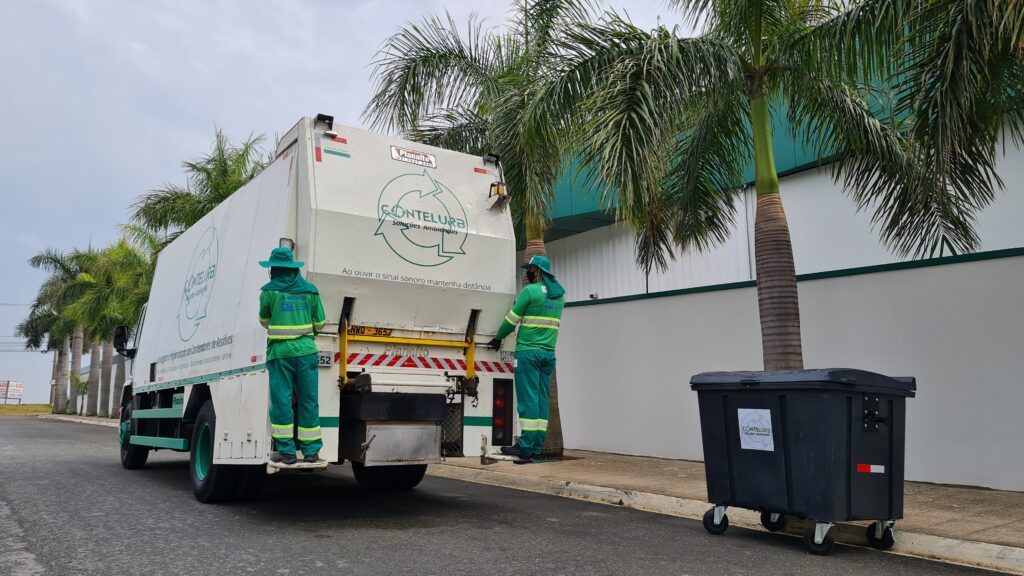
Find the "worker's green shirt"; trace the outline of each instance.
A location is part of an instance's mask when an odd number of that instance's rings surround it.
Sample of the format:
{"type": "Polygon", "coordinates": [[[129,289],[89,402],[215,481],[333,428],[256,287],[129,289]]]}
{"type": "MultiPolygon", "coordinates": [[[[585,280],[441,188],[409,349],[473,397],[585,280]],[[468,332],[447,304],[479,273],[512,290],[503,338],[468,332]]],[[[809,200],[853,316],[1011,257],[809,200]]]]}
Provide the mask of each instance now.
{"type": "Polygon", "coordinates": [[[262,291],[260,295],[260,322],[267,330],[267,349],[266,360],[299,356],[317,353],[314,337],[323,329],[325,322],[325,315],[319,295],[311,293],[293,294],[275,291],[262,291]]]}
{"type": "Polygon", "coordinates": [[[516,351],[537,350],[554,351],[558,336],[561,316],[564,305],[564,296],[550,300],[543,283],[535,283],[525,286],[496,334],[496,339],[504,339],[518,326],[516,351]]]}

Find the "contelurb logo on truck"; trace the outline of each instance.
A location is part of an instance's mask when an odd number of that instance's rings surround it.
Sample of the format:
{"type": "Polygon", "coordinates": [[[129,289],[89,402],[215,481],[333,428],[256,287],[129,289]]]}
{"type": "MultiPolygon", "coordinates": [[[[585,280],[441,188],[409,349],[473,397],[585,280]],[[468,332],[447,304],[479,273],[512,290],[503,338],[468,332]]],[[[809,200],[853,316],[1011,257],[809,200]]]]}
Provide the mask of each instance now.
{"type": "Polygon", "coordinates": [[[382,190],[378,203],[379,225],[374,235],[382,238],[394,253],[407,262],[424,267],[438,266],[449,262],[456,256],[465,254],[463,248],[467,237],[468,225],[464,208],[449,188],[433,178],[425,170],[420,174],[406,174],[390,180],[382,190]]]}
{"type": "Polygon", "coordinates": [[[179,335],[182,341],[188,341],[193,337],[202,321],[207,315],[207,310],[213,290],[218,259],[218,244],[216,228],[211,225],[203,234],[197,244],[184,282],[178,314],[179,335]]]}

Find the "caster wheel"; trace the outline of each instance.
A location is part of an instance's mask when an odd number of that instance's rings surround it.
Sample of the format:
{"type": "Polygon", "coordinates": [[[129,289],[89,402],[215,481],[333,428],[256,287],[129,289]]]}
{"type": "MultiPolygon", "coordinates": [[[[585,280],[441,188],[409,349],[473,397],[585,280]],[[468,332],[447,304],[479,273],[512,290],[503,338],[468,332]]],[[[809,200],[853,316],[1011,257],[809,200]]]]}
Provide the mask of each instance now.
{"type": "Polygon", "coordinates": [[[824,556],[831,555],[834,550],[835,544],[834,539],[830,533],[826,535],[821,544],[815,543],[815,526],[812,525],[805,531],[803,539],[806,547],[812,554],[824,556]]]}
{"type": "Polygon", "coordinates": [[[891,526],[886,526],[883,531],[881,539],[877,537],[876,528],[877,522],[867,527],[866,532],[866,536],[869,544],[874,548],[882,551],[891,549],[895,543],[894,532],[891,526]]]}
{"type": "Polygon", "coordinates": [[[713,535],[720,535],[726,532],[729,526],[728,515],[723,515],[719,524],[714,524],[714,507],[704,514],[702,523],[707,532],[713,535]]]}
{"type": "Polygon", "coordinates": [[[760,519],[761,524],[767,531],[776,532],[782,531],[785,527],[786,521],[784,514],[766,512],[761,512],[760,519]],[[776,518],[773,520],[773,516],[776,518]]]}

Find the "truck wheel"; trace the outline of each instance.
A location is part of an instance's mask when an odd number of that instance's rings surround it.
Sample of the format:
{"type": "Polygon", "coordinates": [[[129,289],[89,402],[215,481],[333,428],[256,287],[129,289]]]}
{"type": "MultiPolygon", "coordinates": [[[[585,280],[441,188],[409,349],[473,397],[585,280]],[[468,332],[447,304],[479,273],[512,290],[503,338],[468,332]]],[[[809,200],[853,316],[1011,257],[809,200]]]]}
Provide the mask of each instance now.
{"type": "Polygon", "coordinates": [[[236,483],[235,494],[236,499],[241,500],[252,500],[257,498],[262,494],[267,476],[265,465],[247,465],[243,466],[238,466],[238,478],[236,483]]]}
{"type": "Polygon", "coordinates": [[[119,422],[119,433],[120,455],[122,466],[126,469],[134,470],[143,468],[147,460],[150,449],[144,446],[132,445],[130,441],[133,422],[131,417],[132,409],[130,405],[121,410],[119,422]]]}
{"type": "Polygon", "coordinates": [[[207,400],[200,409],[196,419],[191,442],[190,465],[190,475],[196,499],[204,503],[222,502],[233,496],[235,487],[234,483],[238,467],[212,464],[216,427],[216,417],[212,401],[207,400]]]}
{"type": "Polygon", "coordinates": [[[353,471],[357,482],[362,489],[378,492],[397,492],[411,490],[421,482],[427,469],[427,465],[367,466],[359,462],[352,462],[353,471]]]}

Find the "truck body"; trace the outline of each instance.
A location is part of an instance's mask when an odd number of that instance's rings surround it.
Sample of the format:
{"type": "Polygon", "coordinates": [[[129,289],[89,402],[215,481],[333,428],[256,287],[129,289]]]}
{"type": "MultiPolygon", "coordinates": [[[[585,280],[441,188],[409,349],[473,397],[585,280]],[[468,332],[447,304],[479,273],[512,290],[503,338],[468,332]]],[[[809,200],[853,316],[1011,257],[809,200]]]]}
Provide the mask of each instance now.
{"type": "Polygon", "coordinates": [[[149,300],[126,354],[133,357],[122,401],[121,429],[122,459],[127,467],[140,467],[150,449],[192,451],[193,482],[200,500],[225,499],[230,486],[256,482],[265,473],[271,450],[266,332],[259,322],[258,296],[269,275],[259,264],[278,245],[292,246],[297,260],[306,263],[301,273],[319,288],[328,324],[317,337],[322,458],[332,463],[353,462],[359,481],[403,488],[428,465],[473,450],[482,435],[493,445],[510,445],[513,438],[513,355],[476,345],[494,336],[516,292],[515,241],[511,217],[500,197],[491,196],[501,172],[496,158],[471,156],[333,124],[331,117],[303,118],[281,139],[272,162],[258,175],[160,252],[149,300]],[[199,494],[210,479],[222,480],[211,496],[199,494]]]}

